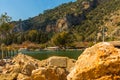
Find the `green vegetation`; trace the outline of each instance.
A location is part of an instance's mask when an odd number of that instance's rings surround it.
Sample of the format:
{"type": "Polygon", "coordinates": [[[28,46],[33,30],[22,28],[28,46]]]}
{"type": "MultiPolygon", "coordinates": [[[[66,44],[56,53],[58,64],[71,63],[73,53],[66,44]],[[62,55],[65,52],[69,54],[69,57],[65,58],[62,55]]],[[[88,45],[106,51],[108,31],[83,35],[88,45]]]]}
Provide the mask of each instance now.
{"type": "Polygon", "coordinates": [[[104,17],[107,16],[108,16],[115,11],[120,9],[120,4],[119,6],[120,2],[119,0],[111,0],[105,1],[107,0],[103,1],[103,3],[102,3],[95,8],[95,9],[90,12],[86,14],[86,20],[85,20],[81,23],[82,24],[78,26],[76,30],[78,30],[78,31],[83,33],[86,38],[85,40],[90,41],[94,41],[95,38],[97,33],[100,32],[100,29],[103,25],[105,21],[104,17]]]}
{"type": "Polygon", "coordinates": [[[57,46],[64,47],[65,48],[69,46],[72,46],[72,43],[76,40],[74,35],[73,34],[73,33],[65,31],[62,32],[54,35],[52,39],[52,43],[56,45],[57,46]]]}
{"type": "MultiPolygon", "coordinates": [[[[103,27],[106,27],[108,29],[109,26],[106,26],[105,23],[106,21],[110,21],[109,16],[112,13],[118,10],[120,10],[120,0],[78,0],[75,2],[71,2],[63,4],[53,9],[47,10],[45,10],[43,14],[39,14],[39,15],[29,19],[22,21],[22,20],[10,22],[11,19],[6,13],[1,15],[0,20],[0,34],[1,38],[0,39],[0,43],[4,43],[7,45],[9,45],[13,43],[20,44],[26,41],[29,41],[35,43],[40,44],[44,47],[45,46],[50,46],[48,45],[54,46],[58,46],[66,48],[67,47],[76,46],[72,44],[75,42],[88,42],[93,43],[93,41],[102,41],[102,39],[101,38],[97,39],[98,35],[98,33],[101,33],[103,35],[102,31],[103,27]]],[[[104,39],[106,40],[120,40],[115,38],[114,39],[114,35],[112,37],[106,36],[108,37],[104,39]]],[[[116,22],[118,27],[120,22],[116,22]]],[[[106,30],[107,33],[109,33],[110,30],[106,30]]]]}
{"type": "Polygon", "coordinates": [[[8,16],[6,12],[4,15],[3,13],[0,17],[0,32],[1,36],[0,40],[1,44],[2,42],[8,44],[12,43],[10,41],[12,37],[11,36],[11,31],[13,27],[13,25],[9,23],[11,21],[11,17],[8,16]]]}

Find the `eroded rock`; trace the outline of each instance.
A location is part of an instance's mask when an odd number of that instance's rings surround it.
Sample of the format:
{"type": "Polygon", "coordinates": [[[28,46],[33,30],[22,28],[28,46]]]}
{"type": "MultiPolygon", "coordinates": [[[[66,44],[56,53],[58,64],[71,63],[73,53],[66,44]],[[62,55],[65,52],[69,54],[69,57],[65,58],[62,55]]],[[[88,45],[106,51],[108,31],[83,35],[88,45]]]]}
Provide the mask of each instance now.
{"type": "Polygon", "coordinates": [[[1,59],[0,62],[0,66],[4,66],[6,64],[5,60],[1,59]]]}
{"type": "Polygon", "coordinates": [[[10,74],[0,74],[0,80],[16,80],[18,74],[14,73],[10,74]]]}
{"type": "Polygon", "coordinates": [[[21,74],[20,72],[17,77],[17,80],[32,80],[29,76],[21,74]]]}
{"type": "Polygon", "coordinates": [[[32,80],[68,80],[66,78],[67,74],[66,70],[61,68],[53,67],[54,68],[47,67],[49,68],[38,68],[40,69],[33,70],[32,74],[31,78],[32,76],[32,80]]]}
{"type": "Polygon", "coordinates": [[[0,80],[66,80],[66,77],[68,73],[70,68],[74,66],[75,60],[67,58],[68,57],[56,57],[58,56],[51,57],[45,60],[40,61],[40,60],[35,59],[31,57],[20,53],[21,54],[19,54],[12,59],[8,60],[10,61],[5,62],[5,63],[2,67],[1,65],[0,72],[1,72],[0,76],[0,80]]]}
{"type": "Polygon", "coordinates": [[[26,63],[23,67],[21,72],[26,75],[30,76],[33,70],[37,69],[37,65],[36,67],[33,63],[29,62],[30,63],[26,63]]]}
{"type": "Polygon", "coordinates": [[[64,67],[64,68],[67,67],[67,58],[65,57],[57,57],[55,56],[48,59],[48,65],[51,66],[64,67]]]}
{"type": "Polygon", "coordinates": [[[120,69],[120,50],[116,48],[112,45],[106,42],[102,42],[104,43],[99,43],[91,47],[86,49],[78,59],[76,63],[74,68],[73,69],[67,77],[67,80],[119,80],[120,78],[119,79],[120,73],[119,75],[120,69]]]}

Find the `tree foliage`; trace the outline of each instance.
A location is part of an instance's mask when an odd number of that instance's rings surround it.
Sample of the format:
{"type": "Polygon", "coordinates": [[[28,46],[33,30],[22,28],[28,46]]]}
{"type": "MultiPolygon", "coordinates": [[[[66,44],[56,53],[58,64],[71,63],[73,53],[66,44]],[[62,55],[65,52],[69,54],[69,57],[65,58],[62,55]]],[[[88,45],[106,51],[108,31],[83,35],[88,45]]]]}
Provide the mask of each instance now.
{"type": "MultiPolygon", "coordinates": [[[[55,45],[63,47],[71,46],[68,44],[70,44],[75,41],[76,38],[78,42],[79,41],[94,41],[96,37],[96,35],[99,31],[99,27],[101,27],[104,23],[105,20],[109,20],[108,19],[104,19],[105,16],[110,14],[115,11],[120,9],[120,0],[77,0],[76,2],[72,2],[66,3],[54,8],[54,9],[45,10],[43,14],[39,14],[39,15],[32,18],[26,19],[28,20],[23,20],[12,22],[10,22],[11,18],[6,13],[1,15],[0,18],[0,33],[1,39],[0,37],[0,42],[3,43],[3,42],[8,45],[14,43],[20,44],[25,41],[29,41],[40,44],[46,43],[50,41],[52,41],[55,45]],[[68,24],[68,25],[70,24],[67,31],[65,31],[58,33],[53,30],[56,29],[57,31],[56,24],[59,19],[62,19],[67,18],[68,15],[72,15],[70,19],[66,21],[68,24]],[[18,31],[17,33],[16,29],[14,29],[13,24],[18,25],[22,24],[23,31],[18,31]],[[89,2],[90,7],[88,9],[84,9],[84,8],[83,2],[86,2],[84,1],[89,2]],[[46,28],[49,24],[51,28],[55,28],[50,32],[46,32],[46,28]],[[72,22],[75,22],[75,24],[72,24],[72,22]],[[73,30],[74,28],[74,32],[73,30]],[[14,30],[16,31],[13,31],[14,30]]],[[[117,23],[118,27],[120,24],[120,23],[117,23]]]]}
{"type": "Polygon", "coordinates": [[[72,33],[67,31],[63,31],[63,32],[57,34],[53,36],[52,41],[56,46],[64,47],[65,48],[71,44],[75,41],[75,37],[72,33]]]}

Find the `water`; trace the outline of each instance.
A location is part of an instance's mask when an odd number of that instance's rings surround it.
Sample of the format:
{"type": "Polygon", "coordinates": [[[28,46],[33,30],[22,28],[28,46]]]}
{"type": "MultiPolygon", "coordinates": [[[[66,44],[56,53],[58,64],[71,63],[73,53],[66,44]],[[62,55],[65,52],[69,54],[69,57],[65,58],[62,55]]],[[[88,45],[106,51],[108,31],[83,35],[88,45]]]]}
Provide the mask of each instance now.
{"type": "Polygon", "coordinates": [[[41,51],[27,51],[23,52],[23,53],[33,57],[34,58],[41,60],[47,59],[48,58],[52,56],[59,56],[68,57],[73,59],[77,59],[83,51],[84,50],[65,50],[53,51],[49,51],[43,50],[41,51]]]}

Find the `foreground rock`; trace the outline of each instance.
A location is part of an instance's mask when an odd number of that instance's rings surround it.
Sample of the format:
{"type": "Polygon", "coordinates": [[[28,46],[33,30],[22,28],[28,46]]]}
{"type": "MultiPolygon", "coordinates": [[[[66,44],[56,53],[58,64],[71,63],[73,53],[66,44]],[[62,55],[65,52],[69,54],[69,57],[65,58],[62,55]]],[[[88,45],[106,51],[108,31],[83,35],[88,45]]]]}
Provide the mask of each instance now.
{"type": "Polygon", "coordinates": [[[16,80],[17,74],[15,73],[12,73],[8,74],[0,74],[0,80],[16,80]]]}
{"type": "Polygon", "coordinates": [[[58,56],[51,57],[45,60],[40,61],[40,60],[35,59],[29,56],[19,53],[19,54],[12,59],[6,60],[1,60],[0,71],[0,80],[67,80],[66,76],[67,76],[71,68],[74,66],[75,60],[67,58],[68,57],[56,57],[58,56]]]}
{"type": "Polygon", "coordinates": [[[105,43],[99,43],[91,47],[86,49],[78,59],[76,63],[74,68],[73,69],[67,77],[67,80],[120,80],[120,50],[116,48],[112,45],[108,43],[104,42],[105,43]]]}
{"type": "Polygon", "coordinates": [[[67,77],[68,73],[65,69],[55,67],[49,68],[51,67],[47,68],[40,68],[36,70],[33,70],[31,78],[33,79],[31,80],[67,80],[66,75],[67,77]]]}
{"type": "Polygon", "coordinates": [[[23,54],[19,54],[12,59],[8,60],[1,60],[0,65],[0,80],[120,80],[120,49],[115,48],[114,46],[109,43],[103,42],[105,43],[99,43],[91,47],[86,49],[78,59],[77,62],[75,60],[67,58],[68,57],[60,57],[54,56],[49,58],[45,60],[40,61],[28,56],[23,54]]]}
{"type": "Polygon", "coordinates": [[[62,57],[54,56],[47,59],[47,66],[51,67],[54,66],[67,69],[68,71],[72,70],[70,69],[73,68],[75,64],[76,60],[67,58],[68,57],[62,57]]]}

